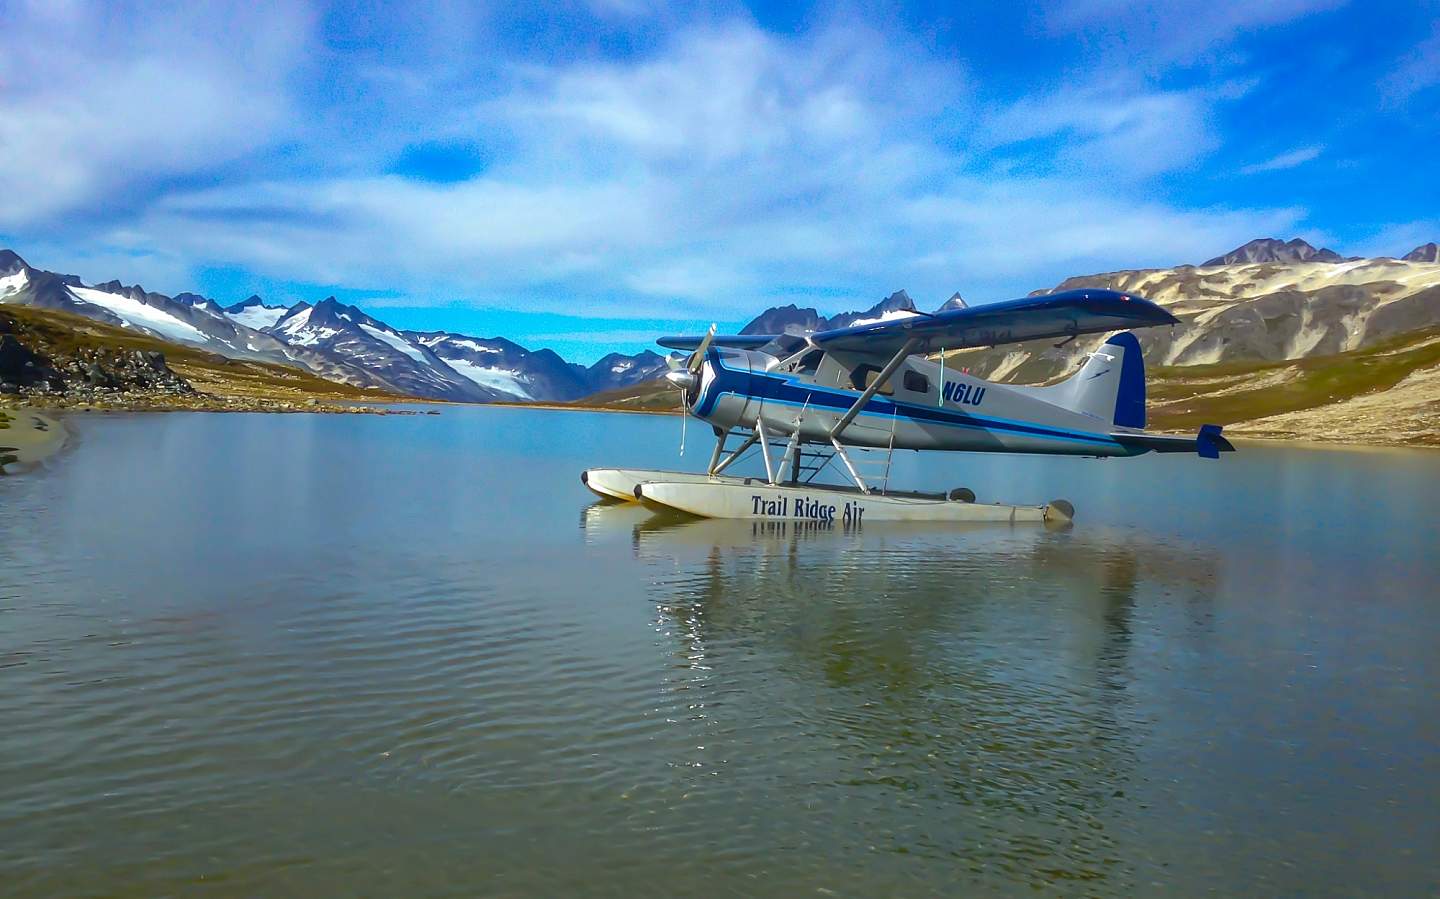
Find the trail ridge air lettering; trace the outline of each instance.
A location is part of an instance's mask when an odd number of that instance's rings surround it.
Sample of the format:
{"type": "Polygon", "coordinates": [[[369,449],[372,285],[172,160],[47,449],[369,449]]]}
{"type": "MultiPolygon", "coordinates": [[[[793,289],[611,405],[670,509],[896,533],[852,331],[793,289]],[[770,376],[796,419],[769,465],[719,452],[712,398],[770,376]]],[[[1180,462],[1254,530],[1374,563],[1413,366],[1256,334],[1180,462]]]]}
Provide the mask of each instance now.
{"type": "Polygon", "coordinates": [[[947,401],[959,405],[980,405],[987,388],[974,386],[960,382],[946,382],[942,391],[942,396],[947,401]]]}
{"type": "Polygon", "coordinates": [[[832,522],[836,519],[837,508],[818,499],[802,496],[795,496],[792,513],[791,496],[783,495],[772,500],[758,494],[752,494],[752,515],[773,518],[783,518],[792,517],[799,520],[826,522],[832,522]]]}
{"type": "Polygon", "coordinates": [[[790,496],[781,496],[771,500],[759,494],[752,494],[752,516],[780,519],[789,518],[799,521],[826,524],[832,524],[840,517],[847,526],[859,525],[862,521],[865,509],[859,502],[845,501],[843,510],[832,503],[828,503],[821,499],[800,495],[794,497],[793,508],[790,496]]]}

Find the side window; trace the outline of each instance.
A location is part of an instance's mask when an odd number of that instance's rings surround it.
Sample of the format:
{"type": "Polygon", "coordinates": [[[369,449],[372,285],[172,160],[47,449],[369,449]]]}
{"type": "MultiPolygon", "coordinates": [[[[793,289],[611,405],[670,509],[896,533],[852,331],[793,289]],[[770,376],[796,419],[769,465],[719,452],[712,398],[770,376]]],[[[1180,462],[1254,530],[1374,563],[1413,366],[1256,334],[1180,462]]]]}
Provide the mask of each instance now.
{"type": "MultiPolygon", "coordinates": [[[[863,390],[868,388],[876,379],[879,375],[881,370],[878,366],[863,364],[855,367],[851,374],[851,384],[857,390],[863,390]]],[[[885,395],[893,395],[893,378],[879,389],[878,393],[885,395]]]]}
{"type": "Polygon", "coordinates": [[[801,358],[795,367],[795,371],[802,374],[815,374],[823,358],[823,350],[815,349],[801,358]]]}
{"type": "Polygon", "coordinates": [[[930,384],[927,376],[919,372],[911,370],[904,373],[903,384],[905,390],[915,393],[926,394],[929,392],[930,384]]]}

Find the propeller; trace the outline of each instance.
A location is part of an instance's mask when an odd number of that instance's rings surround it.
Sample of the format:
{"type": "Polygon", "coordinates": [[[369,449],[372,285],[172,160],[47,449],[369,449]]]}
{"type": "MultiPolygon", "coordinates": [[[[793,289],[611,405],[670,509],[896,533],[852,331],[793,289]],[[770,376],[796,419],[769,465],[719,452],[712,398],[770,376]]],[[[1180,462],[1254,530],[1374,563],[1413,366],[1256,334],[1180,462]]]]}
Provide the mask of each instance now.
{"type": "Polygon", "coordinates": [[[666,357],[668,370],[665,376],[667,380],[682,392],[682,431],[680,445],[680,455],[684,455],[687,420],[689,416],[690,393],[698,388],[705,354],[712,341],[718,326],[713,323],[692,353],[682,365],[680,361],[672,357],[666,357]]]}

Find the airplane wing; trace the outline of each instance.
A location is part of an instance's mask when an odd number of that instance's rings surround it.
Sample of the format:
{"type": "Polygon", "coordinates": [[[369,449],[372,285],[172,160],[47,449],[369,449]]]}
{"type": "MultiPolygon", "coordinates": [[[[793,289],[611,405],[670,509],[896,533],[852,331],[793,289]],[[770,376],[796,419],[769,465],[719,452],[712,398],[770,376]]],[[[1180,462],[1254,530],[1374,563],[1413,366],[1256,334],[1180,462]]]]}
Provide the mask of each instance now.
{"type": "Polygon", "coordinates": [[[1156,304],[1138,296],[1105,289],[1080,289],[1021,299],[975,306],[933,314],[921,314],[851,327],[818,332],[810,336],[813,343],[821,348],[889,357],[898,352],[908,341],[914,340],[912,354],[1011,343],[1176,323],[1178,319],[1156,304]]]}
{"type": "MultiPolygon", "coordinates": [[[[1106,289],[1090,288],[969,307],[932,314],[925,313],[845,328],[817,332],[809,336],[813,346],[890,358],[910,340],[916,340],[912,354],[1105,332],[1176,323],[1178,319],[1153,302],[1142,297],[1106,289]]],[[[734,335],[713,337],[713,346],[755,350],[776,339],[777,335],[734,335]]],[[[696,348],[704,336],[664,336],[656,342],[666,348],[689,351],[696,348]]]]}
{"type": "MultiPolygon", "coordinates": [[[[717,335],[710,340],[713,346],[743,349],[757,349],[776,339],[777,335],[717,335]]],[[[697,348],[704,338],[704,334],[691,336],[668,336],[660,338],[656,341],[660,346],[676,350],[691,351],[697,348]]]]}

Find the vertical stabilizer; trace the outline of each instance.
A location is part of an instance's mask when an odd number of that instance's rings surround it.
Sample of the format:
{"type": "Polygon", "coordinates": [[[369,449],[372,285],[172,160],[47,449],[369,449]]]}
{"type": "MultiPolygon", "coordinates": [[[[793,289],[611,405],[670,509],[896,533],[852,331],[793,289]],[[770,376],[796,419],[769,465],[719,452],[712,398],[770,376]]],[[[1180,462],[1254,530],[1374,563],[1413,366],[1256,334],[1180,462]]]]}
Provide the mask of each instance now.
{"type": "Polygon", "coordinates": [[[1094,352],[1076,375],[1054,389],[1063,393],[1062,403],[1073,410],[1093,416],[1117,427],[1143,429],[1146,425],[1146,396],[1144,364],[1139,342],[1131,332],[1121,332],[1111,337],[1094,352]]]}

